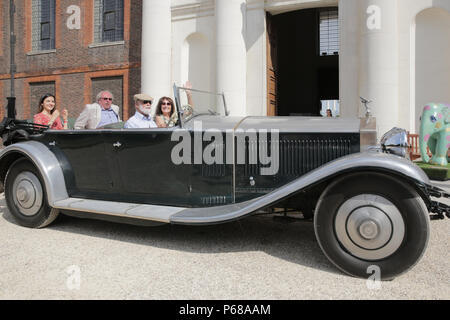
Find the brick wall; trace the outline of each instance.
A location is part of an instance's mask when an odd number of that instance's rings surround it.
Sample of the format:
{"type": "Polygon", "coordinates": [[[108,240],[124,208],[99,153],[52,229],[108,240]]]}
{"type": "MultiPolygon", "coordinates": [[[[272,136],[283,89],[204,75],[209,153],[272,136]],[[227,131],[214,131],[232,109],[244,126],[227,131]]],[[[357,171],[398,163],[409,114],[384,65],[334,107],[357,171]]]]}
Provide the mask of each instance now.
{"type": "MultiPolygon", "coordinates": [[[[0,28],[0,62],[3,55],[4,44],[3,42],[5,38],[5,32],[4,28],[0,28]]],[[[0,5],[0,21],[9,21],[5,15],[4,16],[5,12],[2,2],[2,5],[0,5]]]]}
{"type": "MultiPolygon", "coordinates": [[[[56,0],[55,39],[55,50],[43,53],[32,52],[32,0],[16,1],[15,28],[17,39],[15,60],[17,65],[15,87],[18,114],[18,118],[31,118],[36,109],[35,100],[40,93],[39,88],[43,88],[50,83],[54,84],[57,106],[61,109],[66,107],[69,111],[69,117],[77,117],[86,103],[93,103],[94,92],[100,84],[120,96],[121,102],[120,106],[125,120],[134,113],[132,97],[140,88],[140,71],[142,8],[142,0],[124,1],[124,41],[113,45],[94,44],[93,21],[93,0],[56,0]],[[67,28],[67,21],[70,15],[67,10],[72,5],[80,7],[81,29],[71,29],[67,28]]],[[[6,98],[9,94],[9,0],[0,0],[0,98],[1,114],[5,114],[6,98]]]]}

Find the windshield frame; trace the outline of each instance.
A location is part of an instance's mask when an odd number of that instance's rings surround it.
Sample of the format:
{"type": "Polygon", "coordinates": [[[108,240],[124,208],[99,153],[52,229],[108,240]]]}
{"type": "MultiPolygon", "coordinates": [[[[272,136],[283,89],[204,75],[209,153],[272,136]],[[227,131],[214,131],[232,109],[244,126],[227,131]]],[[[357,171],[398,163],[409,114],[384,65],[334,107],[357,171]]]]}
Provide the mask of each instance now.
{"type": "MultiPolygon", "coordinates": [[[[190,121],[190,120],[198,115],[215,115],[211,113],[200,112],[202,113],[195,113],[195,106],[192,106],[193,110],[193,114],[186,119],[183,116],[183,112],[181,104],[180,94],[180,90],[188,90],[192,92],[203,93],[222,97],[224,112],[225,116],[229,116],[229,112],[227,109],[226,101],[224,93],[218,93],[214,92],[195,89],[178,86],[174,83],[173,88],[174,94],[176,107],[180,126],[182,128],[186,125],[184,124],[190,121]]],[[[222,114],[217,114],[218,117],[222,114]]]]}

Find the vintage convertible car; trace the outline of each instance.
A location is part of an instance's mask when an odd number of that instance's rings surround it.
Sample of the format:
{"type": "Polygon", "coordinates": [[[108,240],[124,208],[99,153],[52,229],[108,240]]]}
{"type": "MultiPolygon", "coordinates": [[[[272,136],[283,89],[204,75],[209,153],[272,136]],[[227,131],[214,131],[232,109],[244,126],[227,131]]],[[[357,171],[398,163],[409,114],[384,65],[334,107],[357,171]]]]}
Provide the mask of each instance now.
{"type": "Polygon", "coordinates": [[[339,268],[350,275],[368,278],[369,266],[378,265],[382,279],[391,279],[408,270],[417,263],[427,247],[430,217],[441,218],[449,214],[449,207],[435,201],[431,197],[449,196],[446,192],[432,185],[423,171],[406,158],[406,136],[404,130],[394,129],[382,137],[380,146],[376,146],[375,119],[368,114],[364,119],[350,119],[302,117],[244,117],[228,116],[224,96],[191,89],[194,105],[185,107],[185,88],[174,87],[178,125],[171,128],[143,129],[124,129],[119,125],[93,130],[50,130],[46,127],[14,119],[14,99],[9,102],[8,115],[0,125],[0,129],[5,147],[0,153],[0,180],[4,186],[7,207],[17,223],[26,227],[41,228],[53,222],[59,213],[130,223],[203,225],[228,222],[255,214],[279,212],[279,208],[301,212],[304,218],[312,219],[317,239],[324,253],[339,268]]]}

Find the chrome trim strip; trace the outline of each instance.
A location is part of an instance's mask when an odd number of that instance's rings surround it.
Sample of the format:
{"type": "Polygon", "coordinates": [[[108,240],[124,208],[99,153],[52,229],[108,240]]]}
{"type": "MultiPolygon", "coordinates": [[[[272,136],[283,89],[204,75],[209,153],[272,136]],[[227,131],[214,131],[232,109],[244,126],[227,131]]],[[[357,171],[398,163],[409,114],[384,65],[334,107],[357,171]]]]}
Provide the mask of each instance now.
{"type": "Polygon", "coordinates": [[[366,152],[354,154],[337,159],[324,165],[293,181],[288,184],[265,195],[245,202],[216,207],[202,208],[192,208],[186,209],[174,215],[170,219],[172,223],[187,224],[200,224],[217,223],[235,219],[251,213],[259,209],[269,205],[330,176],[340,172],[352,169],[363,168],[384,169],[397,172],[405,176],[425,184],[430,184],[430,181],[424,172],[410,161],[401,157],[377,152],[366,152]]]}
{"type": "Polygon", "coordinates": [[[47,148],[45,144],[35,141],[27,141],[25,142],[16,143],[6,147],[0,151],[0,161],[6,155],[11,152],[20,152],[33,162],[40,172],[44,180],[47,196],[48,204],[53,207],[53,205],[56,201],[68,198],[63,172],[57,159],[53,153],[47,148]]]}

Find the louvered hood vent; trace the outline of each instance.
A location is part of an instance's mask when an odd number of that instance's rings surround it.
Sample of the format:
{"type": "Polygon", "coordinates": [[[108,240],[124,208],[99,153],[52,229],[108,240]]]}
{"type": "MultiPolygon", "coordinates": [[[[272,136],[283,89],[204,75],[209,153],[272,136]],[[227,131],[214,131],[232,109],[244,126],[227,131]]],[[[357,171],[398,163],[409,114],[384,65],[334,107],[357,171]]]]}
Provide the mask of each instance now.
{"type": "MultiPolygon", "coordinates": [[[[278,176],[300,176],[319,167],[324,164],[333,160],[358,151],[352,150],[352,142],[350,138],[323,139],[287,140],[279,140],[278,176]]],[[[244,168],[244,176],[258,176],[260,173],[261,164],[249,164],[250,161],[246,161],[244,168]]],[[[249,160],[249,153],[257,151],[257,142],[247,143],[246,160],[249,160]]]]}

